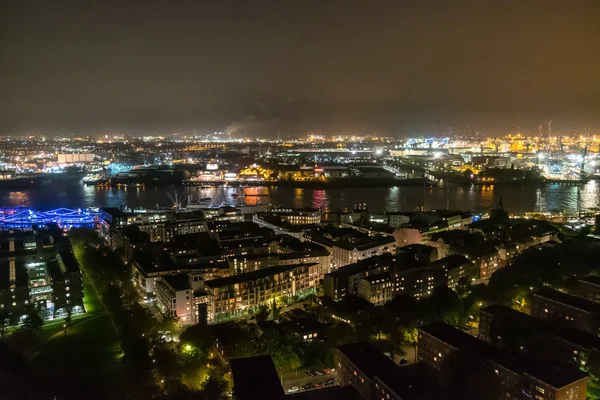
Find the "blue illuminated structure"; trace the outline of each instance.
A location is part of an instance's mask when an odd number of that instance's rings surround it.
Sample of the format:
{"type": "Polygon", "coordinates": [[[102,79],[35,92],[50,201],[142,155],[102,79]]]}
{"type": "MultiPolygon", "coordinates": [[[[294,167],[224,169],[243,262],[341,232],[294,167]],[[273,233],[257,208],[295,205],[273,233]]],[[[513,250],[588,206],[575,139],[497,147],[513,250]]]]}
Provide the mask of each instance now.
{"type": "Polygon", "coordinates": [[[49,224],[55,224],[64,229],[87,227],[92,228],[96,227],[97,217],[97,210],[85,209],[74,210],[63,208],[42,212],[26,208],[12,208],[8,209],[0,209],[0,226],[4,229],[30,229],[37,227],[45,226],[49,224]]]}

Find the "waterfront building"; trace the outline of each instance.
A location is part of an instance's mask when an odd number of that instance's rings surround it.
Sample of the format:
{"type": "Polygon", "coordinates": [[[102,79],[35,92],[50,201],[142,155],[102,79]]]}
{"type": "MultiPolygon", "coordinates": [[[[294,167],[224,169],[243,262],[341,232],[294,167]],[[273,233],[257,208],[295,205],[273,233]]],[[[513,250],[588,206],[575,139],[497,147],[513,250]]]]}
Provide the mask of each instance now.
{"type": "MultiPolygon", "coordinates": [[[[280,235],[285,234],[296,238],[302,240],[306,232],[315,228],[315,223],[309,223],[303,224],[291,222],[290,220],[285,220],[281,215],[267,212],[268,213],[257,213],[253,215],[253,222],[259,225],[273,230],[276,234],[280,235]]],[[[310,217],[305,218],[310,220],[310,217]]],[[[320,215],[319,220],[320,222],[320,215]]]]}
{"type": "Polygon", "coordinates": [[[282,221],[287,222],[293,225],[301,225],[320,224],[322,216],[321,210],[317,208],[306,207],[304,208],[272,208],[268,209],[266,213],[276,215],[280,217],[282,221]]]}
{"type": "Polygon", "coordinates": [[[103,208],[99,210],[99,222],[100,234],[106,244],[113,249],[122,248],[125,244],[124,236],[126,228],[130,227],[138,230],[148,236],[150,242],[159,242],[168,243],[172,242],[177,235],[184,235],[202,232],[206,232],[208,229],[203,213],[199,211],[184,212],[178,211],[142,212],[126,212],[117,208],[103,208]]]}

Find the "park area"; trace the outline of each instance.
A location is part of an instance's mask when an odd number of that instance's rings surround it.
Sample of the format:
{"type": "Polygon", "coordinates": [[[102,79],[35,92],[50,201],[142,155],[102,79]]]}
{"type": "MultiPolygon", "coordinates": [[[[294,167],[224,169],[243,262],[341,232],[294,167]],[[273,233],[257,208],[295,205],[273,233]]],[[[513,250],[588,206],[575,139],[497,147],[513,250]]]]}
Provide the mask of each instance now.
{"type": "Polygon", "coordinates": [[[17,398],[66,400],[81,399],[84,392],[86,399],[114,399],[125,398],[121,395],[125,382],[125,375],[120,344],[110,319],[82,265],[86,313],[72,316],[70,321],[63,318],[52,321],[41,322],[33,327],[22,327],[7,333],[0,344],[0,381],[0,385],[3,389],[3,394],[17,398]]]}

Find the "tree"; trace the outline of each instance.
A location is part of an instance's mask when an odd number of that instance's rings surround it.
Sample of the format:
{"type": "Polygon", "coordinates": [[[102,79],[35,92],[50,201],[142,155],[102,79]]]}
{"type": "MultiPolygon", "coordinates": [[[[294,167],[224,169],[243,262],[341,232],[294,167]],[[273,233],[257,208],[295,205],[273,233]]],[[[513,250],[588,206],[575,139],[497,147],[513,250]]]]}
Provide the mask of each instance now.
{"type": "Polygon", "coordinates": [[[40,317],[39,313],[33,310],[29,311],[24,321],[24,328],[29,331],[32,332],[40,331],[44,324],[44,320],[40,317]]]}
{"type": "Polygon", "coordinates": [[[202,391],[205,400],[221,400],[227,398],[226,395],[228,388],[227,382],[221,378],[211,375],[205,384],[202,391]]]}
{"type": "Polygon", "coordinates": [[[3,338],[5,334],[5,331],[6,327],[10,325],[10,313],[7,311],[0,311],[0,337],[3,338]]]}
{"type": "Polygon", "coordinates": [[[463,276],[458,280],[456,290],[457,294],[461,297],[463,297],[469,294],[472,284],[471,285],[471,280],[469,276],[463,276]]]}
{"type": "Polygon", "coordinates": [[[71,324],[72,318],[71,319],[72,313],[72,307],[67,307],[67,316],[65,317],[64,324],[64,331],[65,337],[68,333],[68,330],[71,324]]]}

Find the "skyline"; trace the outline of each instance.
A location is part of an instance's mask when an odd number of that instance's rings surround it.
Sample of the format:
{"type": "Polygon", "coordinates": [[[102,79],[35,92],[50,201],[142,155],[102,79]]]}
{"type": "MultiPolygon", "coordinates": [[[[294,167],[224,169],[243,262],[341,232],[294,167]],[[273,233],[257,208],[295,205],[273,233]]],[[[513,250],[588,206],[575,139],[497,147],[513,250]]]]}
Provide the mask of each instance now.
{"type": "Polygon", "coordinates": [[[596,47],[600,34],[600,3],[579,0],[578,7],[559,1],[502,3],[461,1],[448,4],[439,2],[412,4],[386,2],[370,5],[356,1],[307,2],[296,4],[263,1],[244,4],[180,2],[176,7],[163,7],[161,3],[63,2],[59,4],[3,3],[0,15],[0,134],[131,133],[162,133],[201,130],[233,132],[234,136],[297,136],[313,132],[332,134],[341,132],[374,133],[398,136],[429,133],[433,126],[472,126],[486,134],[498,135],[518,130],[535,133],[545,120],[554,119],[553,132],[583,131],[585,124],[596,131],[600,125],[600,82],[595,73],[600,57],[596,47]]]}

